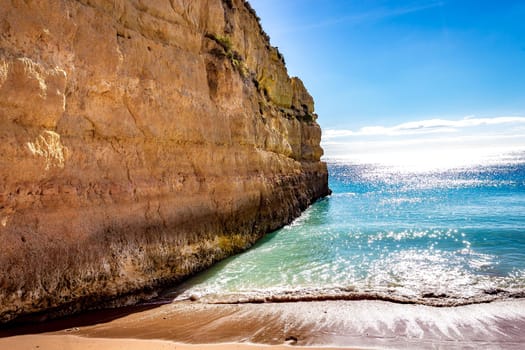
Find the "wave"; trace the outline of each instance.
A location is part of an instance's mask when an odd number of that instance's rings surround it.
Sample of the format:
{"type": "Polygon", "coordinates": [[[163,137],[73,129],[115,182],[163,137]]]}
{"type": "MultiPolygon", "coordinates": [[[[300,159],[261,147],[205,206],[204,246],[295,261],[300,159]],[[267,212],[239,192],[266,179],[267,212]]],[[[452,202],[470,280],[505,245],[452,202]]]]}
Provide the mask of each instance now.
{"type": "Polygon", "coordinates": [[[496,301],[525,298],[525,289],[517,290],[510,290],[491,288],[484,290],[483,293],[475,296],[464,296],[451,294],[427,292],[417,296],[409,296],[387,291],[359,291],[352,287],[347,288],[313,289],[285,290],[286,291],[260,291],[237,293],[215,294],[214,293],[202,295],[184,293],[174,298],[174,301],[182,301],[189,300],[207,304],[242,304],[275,303],[310,302],[331,301],[347,301],[370,300],[386,301],[395,303],[406,304],[415,304],[438,307],[450,307],[474,304],[487,303],[496,301]]]}

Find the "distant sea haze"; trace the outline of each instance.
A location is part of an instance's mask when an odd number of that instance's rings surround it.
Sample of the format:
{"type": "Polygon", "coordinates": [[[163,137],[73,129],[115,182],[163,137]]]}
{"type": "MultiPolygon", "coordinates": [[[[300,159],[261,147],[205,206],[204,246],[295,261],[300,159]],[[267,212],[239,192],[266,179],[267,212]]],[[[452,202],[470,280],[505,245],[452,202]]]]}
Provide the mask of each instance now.
{"type": "Polygon", "coordinates": [[[343,161],[329,162],[331,196],[316,203],[292,224],[267,236],[251,250],[227,260],[191,280],[176,291],[179,299],[197,297],[215,301],[235,302],[265,300],[379,299],[435,305],[454,305],[525,296],[525,159],[520,152],[491,159],[489,163],[453,168],[419,169],[376,164],[348,163],[343,161]]]}

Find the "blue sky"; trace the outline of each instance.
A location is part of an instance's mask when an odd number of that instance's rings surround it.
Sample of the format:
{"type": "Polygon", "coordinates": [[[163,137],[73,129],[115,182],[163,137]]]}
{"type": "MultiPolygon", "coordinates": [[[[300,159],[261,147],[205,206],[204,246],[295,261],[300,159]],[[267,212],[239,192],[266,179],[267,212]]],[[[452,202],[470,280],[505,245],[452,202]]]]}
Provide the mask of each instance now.
{"type": "MultiPolygon", "coordinates": [[[[468,1],[454,0],[434,1],[324,0],[250,0],[274,46],[278,46],[286,60],[289,73],[300,77],[314,97],[321,127],[324,131],[323,146],[328,157],[356,153],[355,143],[375,142],[379,145],[383,142],[392,150],[394,140],[398,143],[442,139],[446,146],[474,149],[478,144],[486,146],[489,138],[494,146],[504,146],[509,150],[525,147],[525,48],[525,1],[468,1]],[[392,130],[405,128],[407,123],[418,123],[418,131],[393,133],[392,130]],[[375,133],[361,132],[373,127],[377,128],[375,133]],[[480,140],[472,141],[478,135],[480,140]]],[[[440,147],[438,142],[430,147],[440,147]]]]}

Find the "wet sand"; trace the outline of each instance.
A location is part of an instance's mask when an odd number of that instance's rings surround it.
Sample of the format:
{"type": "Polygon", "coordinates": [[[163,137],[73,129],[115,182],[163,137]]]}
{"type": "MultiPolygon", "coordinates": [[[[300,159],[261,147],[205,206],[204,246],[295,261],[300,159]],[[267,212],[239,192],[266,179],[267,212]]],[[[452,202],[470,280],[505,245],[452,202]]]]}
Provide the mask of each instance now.
{"type": "Polygon", "coordinates": [[[221,305],[207,304],[189,301],[155,305],[144,309],[113,314],[106,312],[92,313],[58,321],[45,322],[45,328],[33,326],[0,331],[0,349],[42,349],[54,349],[59,348],[75,350],[100,349],[259,349],[286,349],[302,347],[387,348],[419,349],[432,348],[491,348],[522,349],[525,345],[525,299],[452,307],[435,307],[420,305],[399,304],[381,301],[338,301],[221,305]],[[228,343],[220,345],[200,345],[194,347],[182,344],[207,344],[228,343]]]}
{"type": "MultiPolygon", "coordinates": [[[[10,338],[6,338],[0,339],[0,349],[27,350],[55,350],[59,349],[74,350],[176,350],[264,350],[288,350],[292,349],[290,346],[273,346],[253,344],[237,344],[231,343],[198,345],[182,344],[169,341],[157,340],[117,339],[86,338],[82,337],[66,335],[27,335],[10,338]]],[[[323,347],[322,350],[335,350],[341,348],[327,348],[323,347]]],[[[294,345],[293,349],[312,349],[313,348],[295,347],[294,345]]]]}

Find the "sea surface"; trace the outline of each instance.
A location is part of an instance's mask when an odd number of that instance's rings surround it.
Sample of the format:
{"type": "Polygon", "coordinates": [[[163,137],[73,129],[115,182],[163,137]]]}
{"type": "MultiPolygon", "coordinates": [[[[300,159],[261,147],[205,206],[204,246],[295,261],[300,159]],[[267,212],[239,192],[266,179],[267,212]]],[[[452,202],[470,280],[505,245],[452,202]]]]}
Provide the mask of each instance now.
{"type": "Polygon", "coordinates": [[[378,165],[345,163],[332,161],[328,163],[332,195],[315,203],[290,225],[266,236],[247,252],[230,258],[191,279],[174,292],[178,300],[200,298],[207,302],[228,303],[305,300],[374,299],[445,306],[483,302],[499,299],[525,297],[525,161],[503,160],[496,163],[450,169],[414,170],[378,165]]]}

